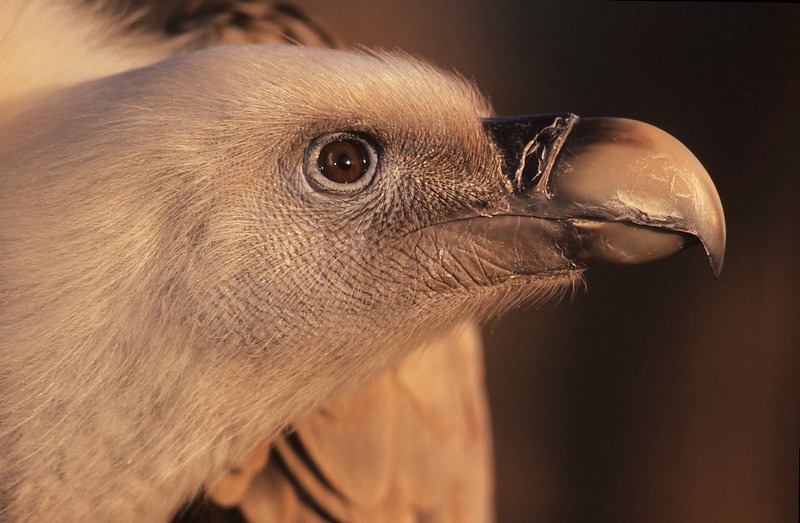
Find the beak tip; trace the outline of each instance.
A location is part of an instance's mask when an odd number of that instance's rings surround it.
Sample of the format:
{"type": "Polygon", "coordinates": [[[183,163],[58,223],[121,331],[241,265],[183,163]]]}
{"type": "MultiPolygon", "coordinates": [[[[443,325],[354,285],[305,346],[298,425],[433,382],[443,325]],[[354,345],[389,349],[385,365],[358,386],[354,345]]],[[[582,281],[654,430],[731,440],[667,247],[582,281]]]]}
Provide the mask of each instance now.
{"type": "Polygon", "coordinates": [[[708,200],[708,207],[712,209],[712,212],[698,213],[697,223],[703,232],[696,235],[701,242],[705,250],[709,260],[714,278],[719,279],[723,266],[725,255],[727,238],[726,223],[723,208],[718,194],[715,187],[711,184],[706,192],[706,196],[708,200]]]}
{"type": "Polygon", "coordinates": [[[709,259],[711,266],[713,276],[717,281],[720,277],[723,266],[724,257],[715,257],[709,254],[709,259]]]}
{"type": "Polygon", "coordinates": [[[714,278],[718,280],[721,274],[724,262],[725,252],[725,239],[723,235],[721,240],[716,245],[709,247],[704,242],[704,247],[709,260],[714,278]]]}

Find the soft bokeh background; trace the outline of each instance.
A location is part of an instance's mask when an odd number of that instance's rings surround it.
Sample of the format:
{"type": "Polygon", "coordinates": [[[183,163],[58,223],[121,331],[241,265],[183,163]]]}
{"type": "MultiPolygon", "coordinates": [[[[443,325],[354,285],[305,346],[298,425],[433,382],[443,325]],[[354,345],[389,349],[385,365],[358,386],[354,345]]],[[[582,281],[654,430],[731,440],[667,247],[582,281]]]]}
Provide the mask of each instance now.
{"type": "Polygon", "coordinates": [[[624,116],[651,122],[680,138],[704,163],[717,184],[728,220],[728,252],[721,280],[715,281],[699,249],[646,266],[593,270],[588,277],[588,293],[534,310],[519,311],[488,326],[488,376],[496,434],[498,519],[502,522],[553,521],[797,521],[800,420],[800,99],[800,6],[787,4],[523,1],[331,0],[293,0],[328,28],[354,43],[405,50],[472,78],[491,99],[499,115],[569,111],[585,116],[624,116]]]}

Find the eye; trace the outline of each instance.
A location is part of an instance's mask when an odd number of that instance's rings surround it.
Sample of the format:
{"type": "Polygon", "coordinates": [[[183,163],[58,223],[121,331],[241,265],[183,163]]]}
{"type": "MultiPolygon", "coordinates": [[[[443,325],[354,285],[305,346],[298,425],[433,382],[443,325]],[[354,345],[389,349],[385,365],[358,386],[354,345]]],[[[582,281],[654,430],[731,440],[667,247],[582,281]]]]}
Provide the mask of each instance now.
{"type": "Polygon", "coordinates": [[[348,132],[338,132],[320,136],[312,140],[306,152],[304,164],[304,173],[311,186],[317,190],[340,193],[354,193],[365,187],[372,179],[377,168],[378,158],[378,151],[372,140],[366,136],[360,134],[348,132]]]}
{"type": "Polygon", "coordinates": [[[361,142],[353,140],[343,140],[329,143],[320,150],[318,161],[318,166],[323,176],[336,183],[352,183],[359,179],[366,171],[369,166],[368,154],[361,142]]]}

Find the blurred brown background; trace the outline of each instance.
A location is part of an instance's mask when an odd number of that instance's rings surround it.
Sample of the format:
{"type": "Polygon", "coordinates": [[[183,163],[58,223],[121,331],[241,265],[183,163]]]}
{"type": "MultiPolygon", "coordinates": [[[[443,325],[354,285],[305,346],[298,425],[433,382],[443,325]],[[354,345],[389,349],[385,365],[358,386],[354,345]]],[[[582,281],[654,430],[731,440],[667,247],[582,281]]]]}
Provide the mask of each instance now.
{"type": "Polygon", "coordinates": [[[521,1],[293,0],[324,25],[353,43],[405,50],[474,79],[501,115],[569,111],[585,116],[622,116],[648,121],[677,136],[700,158],[716,182],[728,220],[728,251],[721,279],[715,282],[699,248],[646,266],[594,270],[588,274],[589,291],[537,310],[519,311],[488,326],[488,376],[496,433],[498,521],[505,522],[550,521],[797,521],[800,425],[800,130],[800,6],[788,4],[521,1]]]}

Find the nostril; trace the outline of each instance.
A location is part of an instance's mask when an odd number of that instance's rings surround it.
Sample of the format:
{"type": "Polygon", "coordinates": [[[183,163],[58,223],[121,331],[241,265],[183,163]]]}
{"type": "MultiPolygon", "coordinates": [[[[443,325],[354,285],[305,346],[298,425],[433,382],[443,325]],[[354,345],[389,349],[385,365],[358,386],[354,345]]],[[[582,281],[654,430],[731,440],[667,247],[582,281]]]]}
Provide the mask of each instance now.
{"type": "Polygon", "coordinates": [[[564,142],[579,119],[575,114],[558,114],[486,119],[483,122],[484,128],[493,140],[503,161],[503,170],[512,182],[516,193],[523,193],[538,185],[541,178],[546,176],[556,159],[564,142]]]}

